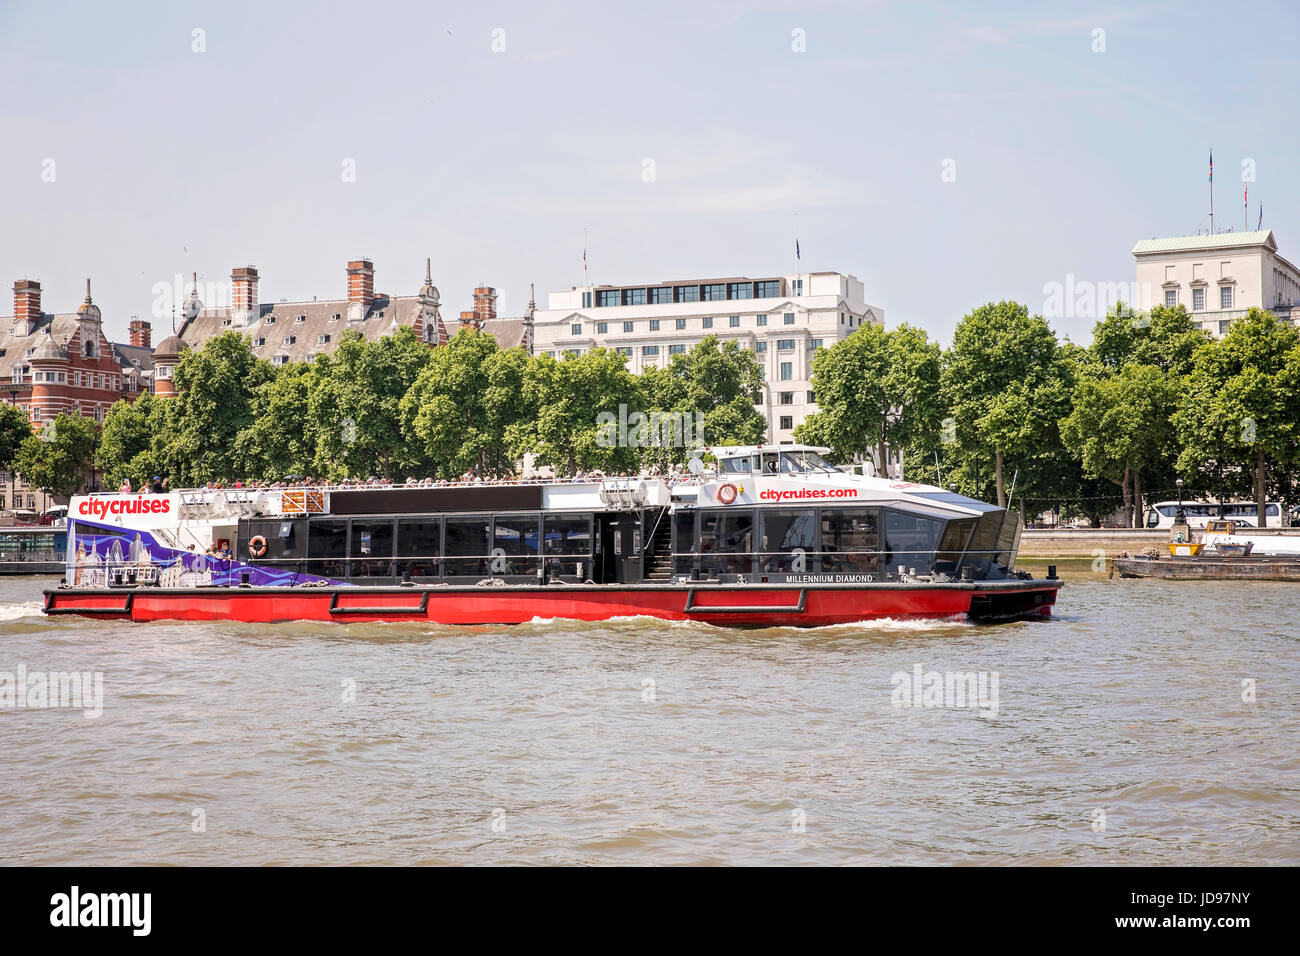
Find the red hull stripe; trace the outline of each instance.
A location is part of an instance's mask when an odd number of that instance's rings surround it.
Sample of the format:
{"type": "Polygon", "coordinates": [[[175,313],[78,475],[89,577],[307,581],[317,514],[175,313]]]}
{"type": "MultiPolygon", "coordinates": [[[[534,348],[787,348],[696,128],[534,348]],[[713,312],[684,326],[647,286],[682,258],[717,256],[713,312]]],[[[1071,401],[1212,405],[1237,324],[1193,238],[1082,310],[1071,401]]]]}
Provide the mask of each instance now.
{"type": "Polygon", "coordinates": [[[649,616],[667,620],[700,620],[719,625],[766,626],[821,626],[884,618],[939,618],[969,614],[973,595],[981,595],[981,607],[992,616],[1049,616],[1061,582],[1054,581],[990,587],[970,586],[847,588],[720,587],[615,589],[606,587],[574,588],[375,589],[349,588],[135,590],[130,592],[47,590],[45,612],[142,621],[161,620],[275,622],[295,620],[340,621],[421,621],[445,624],[512,624],[554,618],[597,621],[626,616],[649,616]]]}

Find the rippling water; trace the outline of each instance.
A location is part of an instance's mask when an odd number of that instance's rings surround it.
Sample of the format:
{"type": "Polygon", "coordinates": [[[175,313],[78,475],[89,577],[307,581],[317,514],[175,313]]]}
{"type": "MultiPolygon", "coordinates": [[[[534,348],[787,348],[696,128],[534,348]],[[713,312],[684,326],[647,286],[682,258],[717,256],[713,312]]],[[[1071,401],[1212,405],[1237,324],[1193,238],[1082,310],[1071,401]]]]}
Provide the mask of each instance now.
{"type": "Polygon", "coordinates": [[[105,709],[97,720],[70,709],[0,708],[0,860],[29,864],[526,863],[1227,864],[1300,862],[1299,647],[1295,585],[1119,581],[1068,572],[1055,621],[991,626],[895,622],[825,628],[742,631],[632,619],[600,624],[554,621],[518,626],[125,624],[40,616],[39,595],[50,579],[0,579],[0,671],[102,671],[105,709]],[[998,714],[990,719],[969,708],[895,708],[891,675],[928,670],[998,672],[998,714]],[[1243,702],[1242,679],[1256,680],[1256,701],[1243,702]]]}

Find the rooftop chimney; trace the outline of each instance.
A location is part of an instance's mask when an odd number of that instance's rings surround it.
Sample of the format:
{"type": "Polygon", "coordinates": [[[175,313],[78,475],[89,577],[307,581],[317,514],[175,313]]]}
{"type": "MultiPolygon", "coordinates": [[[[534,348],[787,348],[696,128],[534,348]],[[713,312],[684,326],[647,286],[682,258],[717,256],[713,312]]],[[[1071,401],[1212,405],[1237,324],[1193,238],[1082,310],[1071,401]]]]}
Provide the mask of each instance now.
{"type": "Polygon", "coordinates": [[[232,312],[237,313],[244,313],[249,316],[255,315],[258,309],[259,301],[259,272],[254,266],[235,268],[232,272],[232,312]]]}
{"type": "Polygon", "coordinates": [[[474,314],[479,322],[496,318],[496,309],[497,291],[491,287],[475,287],[474,292],[474,314]]]}
{"type": "Polygon", "coordinates": [[[368,310],[374,298],[374,265],[369,259],[357,259],[349,262],[347,267],[348,283],[348,300],[350,304],[359,304],[363,310],[368,310]]]}
{"type": "Polygon", "coordinates": [[[129,345],[136,347],[151,348],[151,322],[134,318],[129,324],[129,345]]]}
{"type": "Polygon", "coordinates": [[[35,324],[40,318],[42,313],[41,304],[41,287],[39,281],[23,279],[14,282],[14,313],[13,322],[15,326],[22,325],[24,335],[30,334],[35,324]]]}

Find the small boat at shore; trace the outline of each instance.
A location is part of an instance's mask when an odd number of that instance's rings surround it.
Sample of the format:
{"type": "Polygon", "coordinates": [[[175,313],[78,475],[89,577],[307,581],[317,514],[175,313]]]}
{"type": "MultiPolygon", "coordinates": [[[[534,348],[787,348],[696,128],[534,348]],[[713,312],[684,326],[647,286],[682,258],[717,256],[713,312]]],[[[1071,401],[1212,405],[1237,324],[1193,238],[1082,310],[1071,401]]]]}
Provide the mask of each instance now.
{"type": "Polygon", "coordinates": [[[69,512],[68,563],[62,586],[45,592],[45,612],[112,620],[417,621],[447,624],[508,624],[556,617],[592,621],[639,615],[733,626],[824,626],[889,617],[993,620],[1049,617],[1061,583],[1051,571],[1045,581],[1014,569],[1021,531],[1017,513],[933,486],[842,471],[820,457],[825,450],[796,444],[701,449],[717,460],[710,469],[696,456],[689,475],[478,484],[272,489],[203,489],[156,494],[93,495],[74,498],[69,512]]]}
{"type": "Polygon", "coordinates": [[[1162,554],[1153,547],[1138,555],[1121,554],[1111,561],[1110,575],[1119,574],[1123,578],[1155,578],[1167,580],[1204,580],[1300,581],[1300,535],[1288,535],[1277,530],[1250,529],[1244,532],[1235,522],[1227,520],[1211,520],[1198,540],[1192,540],[1190,535],[1177,533],[1167,545],[1168,554],[1162,554]]]}

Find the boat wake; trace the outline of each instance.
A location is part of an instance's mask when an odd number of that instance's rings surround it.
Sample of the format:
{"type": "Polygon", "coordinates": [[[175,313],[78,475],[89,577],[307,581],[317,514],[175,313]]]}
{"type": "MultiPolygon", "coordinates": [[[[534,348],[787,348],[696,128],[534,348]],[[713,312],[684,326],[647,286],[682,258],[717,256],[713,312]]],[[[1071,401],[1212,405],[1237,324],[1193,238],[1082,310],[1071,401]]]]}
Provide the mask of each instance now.
{"type": "Polygon", "coordinates": [[[41,617],[43,605],[39,602],[26,602],[10,604],[0,604],[0,621],[16,620],[29,617],[41,617]]]}

